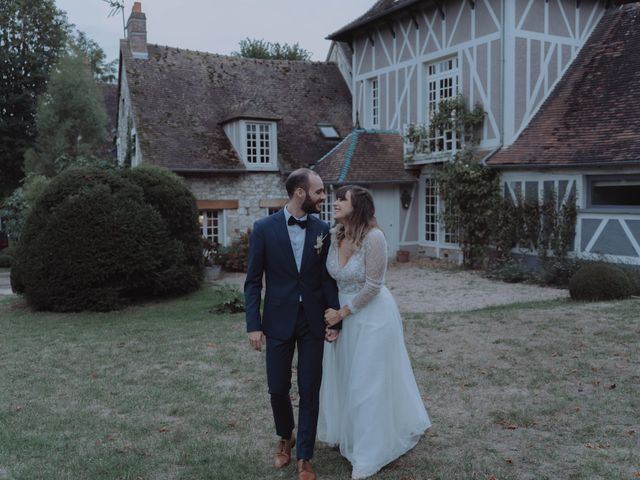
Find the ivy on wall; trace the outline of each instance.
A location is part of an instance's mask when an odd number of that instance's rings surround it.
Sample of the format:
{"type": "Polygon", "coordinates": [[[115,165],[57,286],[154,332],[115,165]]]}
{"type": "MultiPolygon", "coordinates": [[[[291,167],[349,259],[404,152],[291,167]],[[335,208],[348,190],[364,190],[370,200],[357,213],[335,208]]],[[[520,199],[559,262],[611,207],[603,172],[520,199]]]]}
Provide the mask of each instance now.
{"type": "MultiPolygon", "coordinates": [[[[575,193],[564,203],[558,202],[557,191],[548,192],[542,201],[529,201],[519,198],[514,202],[500,194],[498,173],[478,161],[475,148],[479,142],[478,131],[483,121],[485,113],[481,105],[476,105],[472,111],[468,111],[463,95],[440,102],[438,113],[434,115],[428,129],[430,135],[439,130],[455,130],[459,138],[464,138],[463,149],[456,154],[452,160],[443,164],[436,174],[440,194],[447,207],[440,217],[448,231],[458,231],[459,242],[463,255],[464,266],[475,268],[485,265],[488,259],[487,252],[491,246],[500,260],[511,258],[512,249],[517,246],[524,252],[536,252],[541,259],[545,260],[552,256],[559,258],[565,257],[573,242],[577,215],[575,193]]],[[[413,141],[408,135],[406,140],[413,141]]]]}

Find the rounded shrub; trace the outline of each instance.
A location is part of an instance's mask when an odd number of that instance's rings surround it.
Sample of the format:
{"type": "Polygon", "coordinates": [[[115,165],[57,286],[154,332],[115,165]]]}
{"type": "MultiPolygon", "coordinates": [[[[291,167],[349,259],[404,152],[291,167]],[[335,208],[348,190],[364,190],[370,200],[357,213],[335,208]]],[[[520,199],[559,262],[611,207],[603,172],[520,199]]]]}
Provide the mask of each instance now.
{"type": "Polygon", "coordinates": [[[614,266],[605,264],[592,264],[581,267],[571,278],[569,284],[570,297],[576,300],[593,301],[611,300],[627,298],[631,295],[632,289],[631,283],[627,275],[620,269],[614,266]]]}
{"type": "Polygon", "coordinates": [[[117,170],[103,170],[96,168],[78,168],[65,171],[53,179],[33,207],[26,221],[11,273],[13,291],[24,294],[29,304],[38,309],[58,311],[73,311],[90,310],[105,311],[122,307],[136,297],[191,291],[198,287],[198,281],[177,286],[171,283],[174,278],[183,276],[183,270],[196,271],[200,263],[187,264],[181,243],[172,236],[162,215],[154,205],[146,201],[144,189],[117,170]]]}
{"type": "Polygon", "coordinates": [[[6,253],[2,252],[0,252],[0,268],[11,268],[13,260],[12,256],[6,253]]]}
{"type": "Polygon", "coordinates": [[[203,256],[201,230],[198,221],[198,211],[195,198],[183,179],[166,169],[151,165],[144,165],[139,167],[122,171],[124,178],[134,183],[142,189],[145,202],[153,207],[159,213],[172,241],[179,254],[172,269],[166,272],[155,287],[155,291],[161,293],[180,293],[196,290],[201,283],[203,276],[203,256]]]}

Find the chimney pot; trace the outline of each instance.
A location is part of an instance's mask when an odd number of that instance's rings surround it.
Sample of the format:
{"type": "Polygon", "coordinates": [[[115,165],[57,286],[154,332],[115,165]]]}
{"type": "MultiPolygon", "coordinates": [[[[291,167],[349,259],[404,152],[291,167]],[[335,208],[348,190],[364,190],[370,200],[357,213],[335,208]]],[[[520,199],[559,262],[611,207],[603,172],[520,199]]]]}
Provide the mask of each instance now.
{"type": "Polygon", "coordinates": [[[138,13],[142,13],[141,4],[141,2],[134,2],[132,9],[132,12],[138,13]]]}

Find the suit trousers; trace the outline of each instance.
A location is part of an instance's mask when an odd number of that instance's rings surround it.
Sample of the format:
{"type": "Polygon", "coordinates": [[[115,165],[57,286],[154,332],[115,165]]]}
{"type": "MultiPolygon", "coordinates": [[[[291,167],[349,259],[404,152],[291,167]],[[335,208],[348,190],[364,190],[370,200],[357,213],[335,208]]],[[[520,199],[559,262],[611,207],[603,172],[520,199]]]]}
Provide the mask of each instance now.
{"type": "Polygon", "coordinates": [[[296,459],[312,459],[315,444],[319,407],[319,395],[322,376],[322,367],[324,344],[324,338],[319,338],[312,335],[301,303],[300,303],[294,336],[285,340],[267,337],[266,348],[266,362],[268,386],[277,435],[285,438],[289,438],[295,426],[293,411],[290,395],[293,357],[296,346],[298,350],[297,378],[299,395],[298,433],[296,443],[296,459]]]}

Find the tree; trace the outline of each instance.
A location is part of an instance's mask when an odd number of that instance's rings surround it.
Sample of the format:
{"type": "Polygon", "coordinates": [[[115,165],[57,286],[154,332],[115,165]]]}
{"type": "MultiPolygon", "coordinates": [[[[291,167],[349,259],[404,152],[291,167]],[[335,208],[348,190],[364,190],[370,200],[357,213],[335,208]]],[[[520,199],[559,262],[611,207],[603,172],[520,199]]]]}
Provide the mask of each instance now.
{"type": "Polygon", "coordinates": [[[36,120],[36,124],[38,133],[34,147],[29,149],[25,155],[25,171],[27,175],[38,174],[52,177],[71,165],[99,163],[98,157],[106,139],[106,123],[107,119],[101,95],[97,88],[89,61],[79,49],[75,48],[72,52],[64,54],[52,72],[46,92],[39,98],[36,120]]]}
{"type": "Polygon", "coordinates": [[[67,41],[69,26],[63,12],[57,9],[54,0],[0,0],[0,80],[0,196],[14,189],[22,177],[23,156],[26,150],[33,145],[35,137],[35,116],[38,96],[45,90],[50,70],[56,62],[67,41]]]}
{"type": "Polygon", "coordinates": [[[247,38],[240,41],[240,52],[232,52],[232,55],[248,58],[283,60],[293,60],[310,61],[312,53],[300,47],[298,43],[291,45],[287,44],[273,43],[260,39],[253,39],[247,38]]]}
{"type": "Polygon", "coordinates": [[[116,69],[117,59],[106,63],[106,55],[100,46],[93,40],[87,37],[85,33],[81,31],[77,31],[75,36],[70,41],[70,51],[73,55],[74,50],[80,51],[87,60],[97,82],[112,83],[116,81],[116,69]]]}

